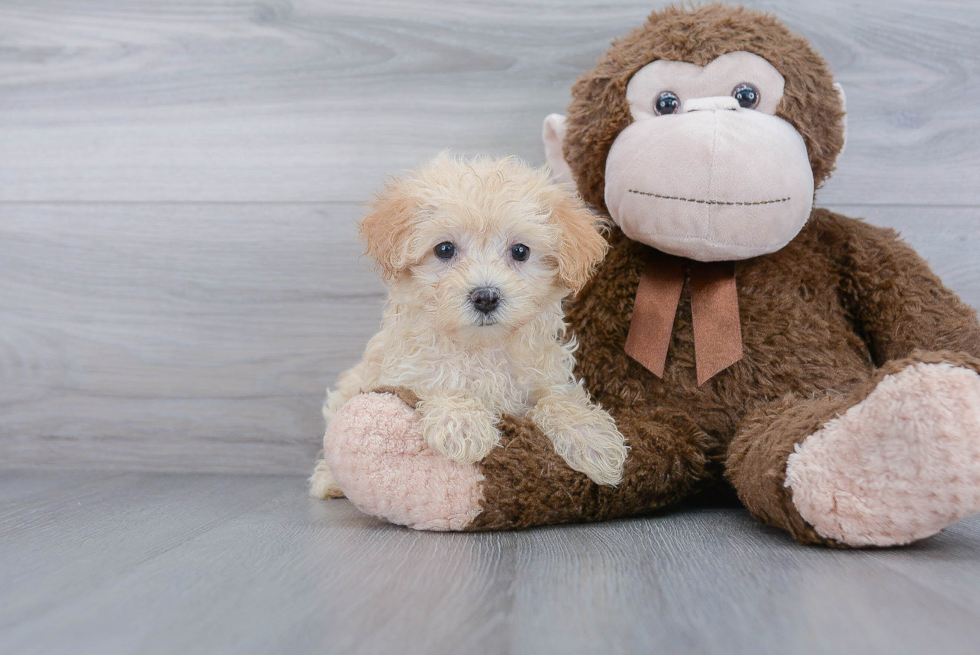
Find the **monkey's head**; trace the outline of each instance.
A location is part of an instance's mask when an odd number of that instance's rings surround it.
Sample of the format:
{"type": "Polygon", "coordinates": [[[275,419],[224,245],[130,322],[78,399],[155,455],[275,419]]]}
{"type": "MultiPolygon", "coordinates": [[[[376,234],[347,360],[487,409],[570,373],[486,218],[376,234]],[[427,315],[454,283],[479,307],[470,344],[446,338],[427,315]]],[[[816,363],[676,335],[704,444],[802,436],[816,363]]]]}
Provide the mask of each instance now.
{"type": "Polygon", "coordinates": [[[804,39],[791,33],[773,17],[744,9],[715,4],[694,9],[671,7],[652,14],[643,26],[615,42],[594,68],[574,85],[567,120],[557,114],[547,117],[544,132],[546,151],[555,172],[572,177],[585,201],[606,212],[628,237],[666,252],[702,261],[745,259],[779,250],[797,235],[809,217],[815,189],[830,175],[845,140],[844,98],[823,60],[804,39]]]}

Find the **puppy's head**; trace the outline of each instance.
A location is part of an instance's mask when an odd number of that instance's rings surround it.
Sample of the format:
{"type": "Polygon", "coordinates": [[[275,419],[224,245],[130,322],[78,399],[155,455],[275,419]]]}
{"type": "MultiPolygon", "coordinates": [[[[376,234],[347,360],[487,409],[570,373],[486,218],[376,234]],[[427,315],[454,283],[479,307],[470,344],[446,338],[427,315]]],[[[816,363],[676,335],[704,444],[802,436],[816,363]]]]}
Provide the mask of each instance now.
{"type": "Polygon", "coordinates": [[[607,245],[601,234],[602,223],[569,189],[551,181],[546,169],[532,169],[516,158],[497,159],[481,158],[466,162],[443,153],[410,175],[390,181],[360,225],[360,234],[397,302],[417,307],[430,328],[464,337],[469,335],[498,336],[517,329],[583,286],[604,255],[607,245]]]}

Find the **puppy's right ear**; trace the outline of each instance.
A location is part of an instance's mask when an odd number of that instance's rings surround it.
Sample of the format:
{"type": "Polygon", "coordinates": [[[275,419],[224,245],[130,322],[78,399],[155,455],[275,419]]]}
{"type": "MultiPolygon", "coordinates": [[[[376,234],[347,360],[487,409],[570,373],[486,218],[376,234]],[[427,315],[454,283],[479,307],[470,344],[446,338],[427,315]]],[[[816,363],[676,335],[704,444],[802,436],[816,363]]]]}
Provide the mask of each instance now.
{"type": "Polygon", "coordinates": [[[393,282],[408,263],[408,242],[418,204],[405,190],[400,188],[398,180],[387,184],[385,191],[380,194],[375,201],[367,203],[372,209],[359,224],[359,236],[366,244],[365,252],[375,261],[377,269],[383,280],[388,283],[393,282]]]}

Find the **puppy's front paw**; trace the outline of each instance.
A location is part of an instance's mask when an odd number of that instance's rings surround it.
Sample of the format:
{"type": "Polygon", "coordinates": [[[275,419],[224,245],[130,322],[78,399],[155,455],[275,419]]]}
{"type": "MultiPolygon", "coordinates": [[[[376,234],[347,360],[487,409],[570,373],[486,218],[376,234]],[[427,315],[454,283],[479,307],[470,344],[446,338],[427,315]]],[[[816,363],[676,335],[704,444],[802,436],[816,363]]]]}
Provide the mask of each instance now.
{"type": "Polygon", "coordinates": [[[566,461],[571,468],[584,474],[600,485],[614,486],[621,482],[628,449],[611,416],[600,408],[585,413],[572,411],[566,414],[552,414],[539,426],[552,443],[556,453],[566,461]]]}
{"type": "Polygon", "coordinates": [[[462,463],[473,463],[481,460],[499,443],[500,433],[496,426],[499,419],[476,400],[456,397],[427,399],[420,402],[417,407],[423,433],[429,446],[452,460],[462,463]]]}

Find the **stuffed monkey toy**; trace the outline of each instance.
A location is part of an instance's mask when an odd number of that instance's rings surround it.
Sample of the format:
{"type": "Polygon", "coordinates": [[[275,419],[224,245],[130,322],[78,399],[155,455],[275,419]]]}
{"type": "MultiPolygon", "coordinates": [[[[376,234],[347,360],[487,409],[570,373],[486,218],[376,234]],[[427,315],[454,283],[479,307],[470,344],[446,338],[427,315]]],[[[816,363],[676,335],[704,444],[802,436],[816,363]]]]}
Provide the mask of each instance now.
{"type": "Polygon", "coordinates": [[[894,232],[812,206],[814,190],[828,178],[845,143],[844,97],[818,53],[771,16],[718,4],[695,8],[674,7],[653,13],[645,24],[619,40],[573,88],[567,119],[553,114],[545,122],[546,152],[554,170],[575,183],[583,199],[611,220],[610,251],[594,278],[567,304],[567,319],[580,344],[576,371],[593,397],[611,414],[630,447],[621,484],[603,487],[567,467],[532,422],[504,416],[501,445],[477,464],[457,464],[426,450],[410,393],[400,389],[366,390],[339,410],[324,438],[326,458],[339,483],[360,478],[351,500],[365,511],[419,529],[458,530],[514,529],[550,523],[592,521],[659,511],[701,492],[731,490],[758,520],[787,530],[799,543],[835,546],[891,546],[919,541],[980,509],[980,328],[976,316],[894,232]]]}

